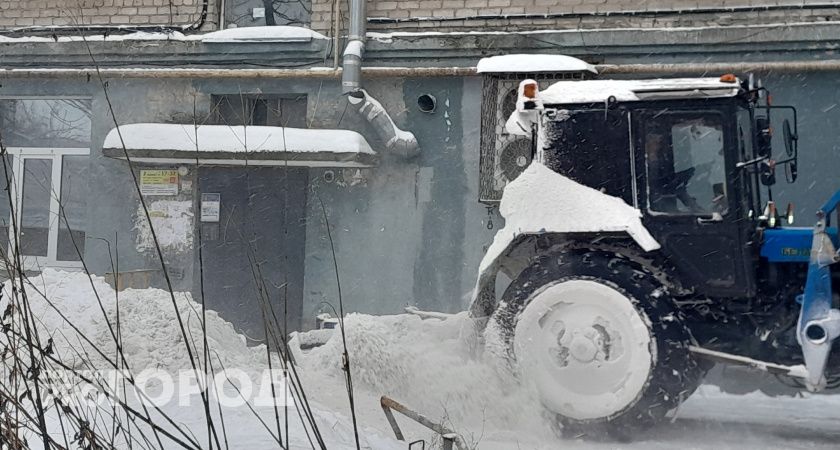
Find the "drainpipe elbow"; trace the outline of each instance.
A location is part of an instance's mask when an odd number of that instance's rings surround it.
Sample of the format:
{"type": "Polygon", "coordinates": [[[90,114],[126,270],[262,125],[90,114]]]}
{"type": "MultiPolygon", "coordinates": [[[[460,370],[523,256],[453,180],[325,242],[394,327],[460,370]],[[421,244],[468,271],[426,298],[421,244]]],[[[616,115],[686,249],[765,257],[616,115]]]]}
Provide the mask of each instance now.
{"type": "Polygon", "coordinates": [[[419,144],[414,134],[409,131],[403,130],[398,127],[380,102],[371,96],[362,88],[349,93],[348,100],[358,111],[373,127],[388,151],[407,159],[417,156],[420,152],[419,144]]]}

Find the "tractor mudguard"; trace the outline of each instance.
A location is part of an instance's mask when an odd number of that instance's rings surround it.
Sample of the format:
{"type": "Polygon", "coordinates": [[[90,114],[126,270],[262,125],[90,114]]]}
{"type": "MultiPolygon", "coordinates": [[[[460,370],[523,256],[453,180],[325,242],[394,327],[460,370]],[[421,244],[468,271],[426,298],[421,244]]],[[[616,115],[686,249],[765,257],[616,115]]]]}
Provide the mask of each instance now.
{"type": "Polygon", "coordinates": [[[503,257],[525,237],[549,233],[575,234],[590,233],[627,233],[645,252],[660,249],[659,244],[642,224],[640,211],[627,204],[621,199],[580,184],[535,161],[518,177],[505,188],[499,210],[505,221],[505,227],[499,230],[480,264],[477,282],[473,295],[470,311],[473,317],[484,317],[492,313],[496,306],[495,291],[495,280],[503,257]]]}

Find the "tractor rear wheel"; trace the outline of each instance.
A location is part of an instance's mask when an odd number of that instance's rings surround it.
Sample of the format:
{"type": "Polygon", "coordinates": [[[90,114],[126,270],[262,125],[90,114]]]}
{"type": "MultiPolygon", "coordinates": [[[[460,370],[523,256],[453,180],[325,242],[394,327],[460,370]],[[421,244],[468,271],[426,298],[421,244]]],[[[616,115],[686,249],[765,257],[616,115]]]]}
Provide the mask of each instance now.
{"type": "Polygon", "coordinates": [[[635,431],[649,427],[662,419],[694,391],[701,381],[704,371],[688,351],[692,338],[666,291],[650,272],[626,259],[607,252],[585,250],[541,256],[510,285],[492,319],[501,344],[520,379],[535,388],[545,408],[557,417],[567,435],[606,433],[613,437],[626,438],[635,431]]]}

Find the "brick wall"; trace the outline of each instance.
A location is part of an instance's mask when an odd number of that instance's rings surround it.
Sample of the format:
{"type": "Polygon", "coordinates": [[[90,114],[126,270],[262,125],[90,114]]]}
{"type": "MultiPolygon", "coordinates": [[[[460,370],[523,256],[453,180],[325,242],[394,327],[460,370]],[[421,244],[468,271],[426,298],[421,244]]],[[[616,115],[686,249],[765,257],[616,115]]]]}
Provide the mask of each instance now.
{"type": "MultiPolygon", "coordinates": [[[[713,25],[808,22],[840,19],[840,6],[831,10],[824,7],[830,0],[368,0],[369,29],[378,31],[397,30],[509,30],[626,27],[708,26],[713,25]],[[765,7],[770,6],[770,10],[702,12],[709,8],[765,7]],[[401,23],[377,23],[376,18],[397,19],[401,23]],[[793,9],[779,9],[785,5],[797,7],[793,9]],[[548,14],[557,17],[534,17],[548,14]],[[525,14],[532,15],[526,18],[516,16],[525,14]]],[[[0,29],[34,26],[105,25],[186,25],[196,22],[199,18],[204,0],[0,0],[0,29]]],[[[311,28],[331,35],[334,0],[312,0],[311,28]]],[[[218,28],[218,0],[208,0],[208,16],[202,30],[209,31],[218,28]]],[[[342,26],[346,26],[347,0],[341,0],[342,26]]]]}
{"type": "MultiPolygon", "coordinates": [[[[560,29],[579,28],[696,26],[804,22],[840,20],[840,4],[835,8],[824,8],[833,2],[827,0],[368,0],[369,29],[377,31],[398,30],[447,31],[488,29],[497,30],[560,29]],[[398,19],[404,21],[399,23],[377,23],[376,18],[398,19]],[[558,15],[555,17],[515,17],[525,15],[558,15]],[[755,9],[750,11],[736,10],[744,7],[755,9]],[[491,17],[512,15],[507,19],[491,17]],[[436,18],[455,19],[460,20],[433,20],[436,18]],[[735,11],[722,11],[728,8],[736,8],[735,11]]],[[[333,0],[313,0],[312,28],[326,34],[331,29],[333,0]]],[[[346,4],[341,8],[346,12],[346,4]]]]}
{"type": "MultiPolygon", "coordinates": [[[[333,18],[334,0],[312,0],[311,5],[311,28],[331,37],[333,33],[333,18]]],[[[341,0],[341,13],[344,19],[347,15],[347,0],[341,0]]],[[[346,27],[346,20],[340,22],[346,27]]]]}
{"type": "MultiPolygon", "coordinates": [[[[55,26],[94,25],[102,26],[117,25],[190,25],[199,20],[204,0],[0,0],[0,29],[10,29],[33,26],[55,26]]],[[[203,30],[215,30],[218,23],[218,0],[208,0],[208,15],[203,30]]]]}

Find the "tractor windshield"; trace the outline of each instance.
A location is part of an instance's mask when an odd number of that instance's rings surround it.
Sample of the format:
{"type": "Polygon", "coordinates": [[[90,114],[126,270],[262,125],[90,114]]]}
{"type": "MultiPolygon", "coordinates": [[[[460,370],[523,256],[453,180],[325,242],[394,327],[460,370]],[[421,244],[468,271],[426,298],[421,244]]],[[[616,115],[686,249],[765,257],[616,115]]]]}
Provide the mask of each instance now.
{"type": "Polygon", "coordinates": [[[725,179],[723,129],[722,115],[714,112],[702,113],[684,113],[664,112],[650,117],[646,126],[644,147],[647,164],[649,206],[651,211],[660,213],[708,215],[715,213],[724,214],[728,208],[725,179]]]}

